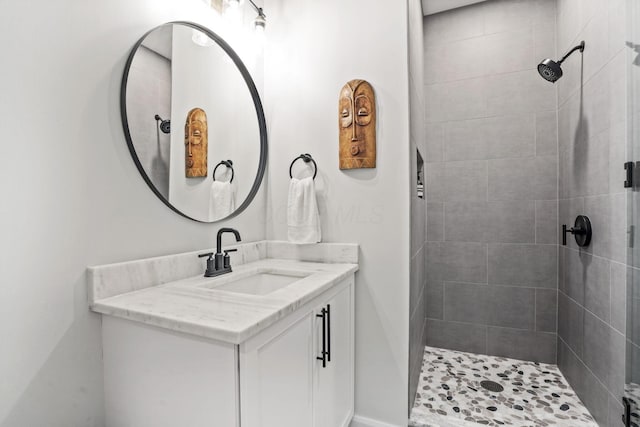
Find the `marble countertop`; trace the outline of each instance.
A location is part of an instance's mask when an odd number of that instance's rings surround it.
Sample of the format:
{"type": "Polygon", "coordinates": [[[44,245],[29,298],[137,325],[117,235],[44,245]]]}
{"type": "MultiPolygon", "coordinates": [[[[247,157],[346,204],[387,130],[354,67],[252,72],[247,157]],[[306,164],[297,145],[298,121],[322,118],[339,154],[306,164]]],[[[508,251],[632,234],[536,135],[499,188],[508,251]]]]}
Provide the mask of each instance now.
{"type": "Polygon", "coordinates": [[[292,259],[265,258],[235,266],[234,271],[216,278],[204,278],[202,274],[104,298],[90,300],[90,308],[96,312],[163,328],[235,344],[239,344],[286,316],[340,282],[358,270],[358,263],[333,263],[311,262],[292,259]],[[226,283],[238,278],[249,275],[258,270],[294,271],[306,276],[285,287],[264,295],[243,294],[208,287],[214,280],[218,283],[226,283]]]}

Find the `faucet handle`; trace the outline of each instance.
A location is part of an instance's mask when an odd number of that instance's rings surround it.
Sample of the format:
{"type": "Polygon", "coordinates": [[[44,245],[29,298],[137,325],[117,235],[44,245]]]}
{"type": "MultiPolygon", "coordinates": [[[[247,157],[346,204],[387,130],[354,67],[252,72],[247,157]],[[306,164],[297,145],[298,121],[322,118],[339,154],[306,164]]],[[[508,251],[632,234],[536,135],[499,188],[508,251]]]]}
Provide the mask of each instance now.
{"type": "Polygon", "coordinates": [[[213,259],[212,258],[214,254],[215,253],[211,252],[209,253],[199,254],[198,257],[201,258],[205,257],[209,257],[209,259],[213,259]]]}
{"type": "Polygon", "coordinates": [[[224,250],[223,264],[223,268],[228,269],[231,271],[230,260],[229,252],[237,252],[237,249],[227,249],[229,250],[224,250]]]}
{"type": "Polygon", "coordinates": [[[215,273],[216,267],[215,269],[215,264],[213,256],[214,256],[214,253],[210,252],[210,253],[199,254],[198,256],[199,258],[208,257],[206,261],[206,266],[205,277],[211,277],[211,275],[215,273]]]}

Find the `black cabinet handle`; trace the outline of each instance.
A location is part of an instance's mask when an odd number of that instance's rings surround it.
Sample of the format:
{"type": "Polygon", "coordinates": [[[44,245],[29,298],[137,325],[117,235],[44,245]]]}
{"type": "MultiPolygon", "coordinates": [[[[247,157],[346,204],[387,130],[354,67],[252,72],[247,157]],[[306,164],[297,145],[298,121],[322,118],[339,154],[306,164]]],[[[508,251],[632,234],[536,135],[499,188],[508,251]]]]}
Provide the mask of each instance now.
{"type": "Polygon", "coordinates": [[[326,368],[327,358],[326,342],[327,333],[326,328],[326,324],[325,320],[326,320],[327,311],[324,307],[321,311],[321,314],[316,314],[316,318],[322,318],[322,353],[321,351],[322,356],[317,356],[316,359],[322,361],[323,368],[326,368]]]}
{"type": "Polygon", "coordinates": [[[328,362],[331,362],[331,315],[330,304],[328,304],[327,307],[326,311],[327,317],[326,315],[327,321],[327,358],[328,362]]]}

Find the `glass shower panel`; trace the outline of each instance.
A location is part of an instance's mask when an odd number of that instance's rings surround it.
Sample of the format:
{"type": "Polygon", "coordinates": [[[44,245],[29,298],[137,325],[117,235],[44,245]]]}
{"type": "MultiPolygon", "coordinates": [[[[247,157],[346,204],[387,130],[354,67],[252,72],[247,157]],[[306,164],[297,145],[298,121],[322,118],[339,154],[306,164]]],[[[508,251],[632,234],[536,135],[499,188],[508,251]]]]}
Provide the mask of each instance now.
{"type": "Polygon", "coordinates": [[[628,188],[627,199],[627,228],[628,232],[627,259],[628,266],[627,270],[626,327],[626,366],[625,389],[625,425],[630,426],[640,425],[640,361],[640,233],[638,233],[640,222],[640,0],[627,0],[627,28],[626,49],[627,73],[627,157],[625,167],[627,171],[627,179],[624,186],[628,188]]]}

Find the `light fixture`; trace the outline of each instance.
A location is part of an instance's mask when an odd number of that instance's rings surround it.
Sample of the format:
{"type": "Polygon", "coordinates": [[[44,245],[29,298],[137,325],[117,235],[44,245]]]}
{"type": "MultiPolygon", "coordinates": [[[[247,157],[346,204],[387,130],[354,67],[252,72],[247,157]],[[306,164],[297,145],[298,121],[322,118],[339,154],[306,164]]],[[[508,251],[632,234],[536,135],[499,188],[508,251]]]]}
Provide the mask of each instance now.
{"type": "Polygon", "coordinates": [[[253,0],[249,0],[250,3],[255,10],[258,14],[254,20],[254,29],[258,35],[262,37],[264,34],[266,26],[266,16],[264,13],[263,8],[259,7],[255,4],[253,0]]]}
{"type": "Polygon", "coordinates": [[[197,29],[192,29],[192,41],[197,45],[203,47],[209,47],[214,45],[215,44],[214,40],[209,37],[209,36],[197,29]]]}
{"type": "Polygon", "coordinates": [[[226,3],[227,7],[234,8],[238,8],[243,4],[243,0],[225,0],[225,5],[226,3]]]}

